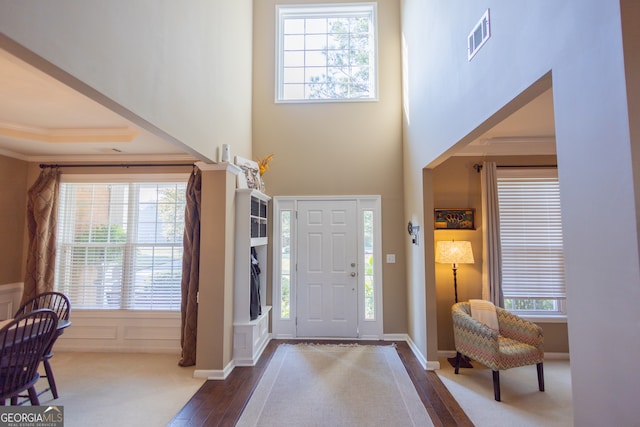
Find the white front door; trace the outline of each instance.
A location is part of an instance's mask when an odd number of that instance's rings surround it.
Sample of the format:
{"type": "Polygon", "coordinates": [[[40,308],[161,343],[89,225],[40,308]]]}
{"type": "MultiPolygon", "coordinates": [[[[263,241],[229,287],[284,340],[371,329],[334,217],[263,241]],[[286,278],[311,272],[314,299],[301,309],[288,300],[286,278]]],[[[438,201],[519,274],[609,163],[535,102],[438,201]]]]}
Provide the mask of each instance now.
{"type": "Polygon", "coordinates": [[[358,270],[356,201],[351,200],[300,201],[298,208],[298,239],[297,326],[296,336],[301,337],[358,337],[358,270]]]}

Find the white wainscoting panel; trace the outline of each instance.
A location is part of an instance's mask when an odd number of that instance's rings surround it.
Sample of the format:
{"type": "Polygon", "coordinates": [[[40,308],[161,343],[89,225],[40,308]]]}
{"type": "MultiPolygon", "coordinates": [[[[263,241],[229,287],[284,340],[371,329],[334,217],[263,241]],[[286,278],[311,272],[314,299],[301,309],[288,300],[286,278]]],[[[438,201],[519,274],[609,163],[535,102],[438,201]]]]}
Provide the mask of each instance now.
{"type": "Polygon", "coordinates": [[[0,320],[6,320],[14,317],[15,313],[20,306],[23,292],[23,283],[21,282],[0,285],[0,320]]]}
{"type": "Polygon", "coordinates": [[[70,319],[72,323],[58,339],[55,345],[54,351],[142,352],[155,353],[180,353],[180,334],[181,320],[179,312],[153,311],[132,311],[122,310],[110,311],[72,310],[70,319]]]}

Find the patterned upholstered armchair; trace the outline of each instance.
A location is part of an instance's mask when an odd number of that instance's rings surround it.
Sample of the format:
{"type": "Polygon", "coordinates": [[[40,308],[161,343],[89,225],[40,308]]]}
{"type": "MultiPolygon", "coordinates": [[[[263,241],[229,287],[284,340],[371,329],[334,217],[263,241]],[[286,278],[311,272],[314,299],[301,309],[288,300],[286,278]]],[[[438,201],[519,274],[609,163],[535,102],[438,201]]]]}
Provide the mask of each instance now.
{"type": "Polygon", "coordinates": [[[470,302],[461,302],[453,305],[452,312],[455,346],[457,351],[455,373],[458,374],[461,354],[490,368],[493,372],[494,397],[496,401],[500,401],[500,394],[499,371],[521,366],[537,364],[539,390],[544,391],[543,361],[544,355],[542,329],[537,325],[521,318],[499,307],[495,307],[499,326],[499,330],[495,330],[471,317],[470,302]]]}

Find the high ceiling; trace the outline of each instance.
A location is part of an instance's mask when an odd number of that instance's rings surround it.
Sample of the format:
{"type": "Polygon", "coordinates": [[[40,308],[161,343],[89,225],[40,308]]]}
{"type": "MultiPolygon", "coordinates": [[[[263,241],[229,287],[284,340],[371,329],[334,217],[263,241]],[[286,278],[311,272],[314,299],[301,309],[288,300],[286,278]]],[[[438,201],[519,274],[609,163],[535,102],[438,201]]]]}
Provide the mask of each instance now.
{"type": "MultiPolygon", "coordinates": [[[[0,154],[29,161],[48,161],[101,159],[114,161],[141,158],[148,160],[190,158],[181,148],[152,134],[110,110],[33,67],[7,52],[0,49],[0,154]]],[[[459,151],[455,155],[514,155],[555,154],[552,92],[548,90],[505,120],[459,151]]]]}
{"type": "Polygon", "coordinates": [[[540,95],[456,153],[457,156],[466,155],[555,155],[555,127],[552,89],[548,89],[540,95]]]}
{"type": "Polygon", "coordinates": [[[181,149],[133,124],[119,115],[33,67],[0,48],[0,154],[29,161],[56,160],[111,155],[129,159],[142,156],[148,160],[150,155],[156,158],[181,158],[186,155],[181,149]]]}

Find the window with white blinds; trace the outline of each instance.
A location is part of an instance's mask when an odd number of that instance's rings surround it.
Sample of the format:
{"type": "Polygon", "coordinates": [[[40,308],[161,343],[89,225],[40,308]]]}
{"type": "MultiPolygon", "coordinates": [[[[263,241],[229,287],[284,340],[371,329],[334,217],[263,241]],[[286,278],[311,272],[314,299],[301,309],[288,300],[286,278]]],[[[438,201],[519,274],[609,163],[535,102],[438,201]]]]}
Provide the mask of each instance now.
{"type": "Polygon", "coordinates": [[[56,289],[67,294],[75,308],[90,309],[175,310],[180,310],[185,198],[186,182],[63,182],[60,189],[55,284],[56,289]]]}
{"type": "Polygon", "coordinates": [[[565,292],[563,242],[559,187],[556,169],[516,169],[506,168],[497,170],[500,225],[500,234],[502,253],[502,283],[506,309],[523,314],[565,314],[565,292]]]}

